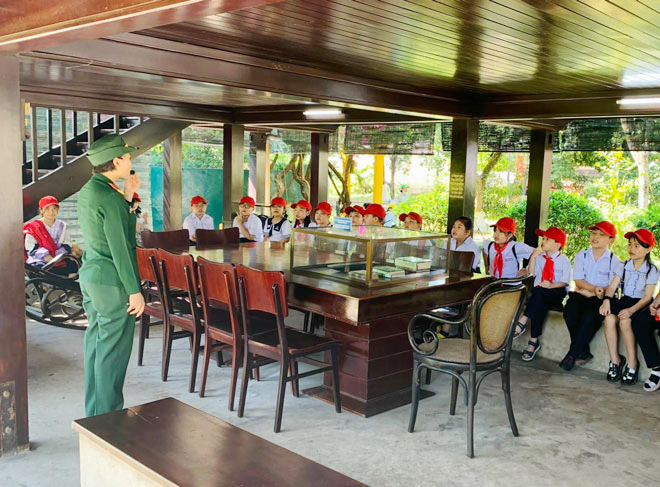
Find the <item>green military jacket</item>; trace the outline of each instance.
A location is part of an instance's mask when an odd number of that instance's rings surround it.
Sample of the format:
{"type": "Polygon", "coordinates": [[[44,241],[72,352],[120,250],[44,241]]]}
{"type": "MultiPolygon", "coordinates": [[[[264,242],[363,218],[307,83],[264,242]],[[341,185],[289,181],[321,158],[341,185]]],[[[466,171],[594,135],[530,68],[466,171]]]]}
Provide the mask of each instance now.
{"type": "Polygon", "coordinates": [[[83,264],[80,273],[80,278],[83,283],[122,286],[128,295],[140,292],[139,278],[137,270],[136,249],[136,215],[130,212],[130,205],[118,191],[111,186],[112,181],[101,174],[94,174],[81,190],[78,197],[78,216],[84,241],[83,264]]]}

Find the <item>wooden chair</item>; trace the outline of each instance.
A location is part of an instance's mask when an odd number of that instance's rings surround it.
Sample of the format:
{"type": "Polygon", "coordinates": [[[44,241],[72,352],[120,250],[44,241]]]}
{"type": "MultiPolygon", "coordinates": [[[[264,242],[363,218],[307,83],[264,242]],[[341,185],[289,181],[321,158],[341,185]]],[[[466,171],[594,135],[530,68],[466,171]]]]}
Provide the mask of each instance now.
{"type": "Polygon", "coordinates": [[[408,337],[413,349],[414,366],[413,371],[412,405],[408,431],[413,432],[416,420],[420,391],[421,374],[424,368],[447,374],[452,376],[450,415],[455,414],[458,387],[459,381],[464,388],[467,410],[467,456],[474,457],[473,436],[473,420],[478,390],[484,378],[494,372],[500,372],[508,416],[513,435],[519,435],[513,412],[510,391],[510,356],[514,327],[521,313],[524,301],[533,281],[533,276],[522,278],[502,279],[489,282],[480,289],[475,296],[466,315],[455,322],[441,317],[427,314],[416,315],[409,323],[408,337]],[[470,323],[470,340],[447,338],[440,341],[434,331],[426,330],[419,341],[416,326],[421,318],[459,326],[466,322],[470,323]],[[467,374],[467,380],[463,377],[463,373],[467,374]]]}
{"type": "Polygon", "coordinates": [[[474,252],[454,251],[450,250],[449,263],[449,269],[454,271],[467,272],[472,273],[473,271],[474,252]]]}
{"type": "Polygon", "coordinates": [[[237,269],[241,307],[243,319],[244,351],[242,380],[238,416],[243,418],[250,369],[255,355],[279,362],[280,366],[279,384],[274,429],[275,433],[280,432],[286,384],[293,381],[295,396],[299,397],[299,379],[319,373],[332,372],[335,407],[337,413],[341,413],[341,400],[339,390],[338,352],[343,343],[305,333],[285,326],[284,320],[288,315],[288,308],[286,298],[286,283],[283,273],[275,271],[259,271],[240,265],[237,269]],[[254,335],[251,311],[259,311],[274,316],[277,324],[277,331],[254,335]],[[330,352],[330,364],[312,358],[309,356],[321,352],[330,352]],[[298,372],[298,362],[308,363],[320,368],[302,373],[298,372]]]}
{"type": "Polygon", "coordinates": [[[154,232],[147,230],[143,231],[140,235],[143,248],[158,248],[173,251],[187,250],[190,245],[189,238],[189,234],[187,230],[183,229],[181,230],[154,232]]]}
{"type": "Polygon", "coordinates": [[[174,254],[162,249],[158,249],[159,268],[162,280],[166,315],[166,322],[163,343],[162,381],[167,381],[172,344],[173,340],[186,337],[190,339],[190,345],[192,356],[189,385],[189,392],[194,392],[198,362],[198,358],[201,348],[201,337],[204,332],[202,322],[202,311],[199,306],[197,298],[199,294],[197,280],[197,273],[193,256],[186,254],[180,255],[174,254]],[[174,306],[175,292],[185,291],[188,308],[184,310],[178,309],[174,306]],[[180,328],[182,331],[174,331],[175,327],[180,328]]]}
{"type": "Polygon", "coordinates": [[[138,366],[142,366],[145,340],[148,338],[149,328],[156,325],[164,325],[165,321],[165,309],[163,305],[164,299],[162,293],[162,282],[157,271],[157,259],[158,255],[156,249],[137,248],[137,260],[139,277],[142,282],[142,289],[145,296],[145,308],[143,314],[140,319],[139,330],[138,361],[138,366]],[[155,322],[150,319],[155,317],[155,322]]]}
{"type": "Polygon", "coordinates": [[[232,228],[220,230],[211,230],[197,229],[195,233],[197,241],[196,240],[197,248],[201,250],[220,247],[230,244],[239,244],[240,240],[240,232],[238,228],[232,228]]]}
{"type": "MultiPolygon", "coordinates": [[[[243,344],[242,318],[241,314],[236,270],[233,264],[216,263],[198,256],[197,265],[204,317],[204,331],[205,335],[202,380],[200,388],[200,397],[204,397],[211,353],[217,351],[221,356],[222,350],[231,347],[232,351],[232,372],[228,407],[230,411],[234,411],[234,402],[238,371],[242,360],[243,344]],[[220,312],[226,313],[226,319],[217,320],[220,312]]],[[[274,319],[262,319],[258,316],[253,316],[254,327],[252,331],[256,333],[270,332],[276,330],[276,325],[274,319]]],[[[255,377],[259,369],[255,368],[255,377]]]]}

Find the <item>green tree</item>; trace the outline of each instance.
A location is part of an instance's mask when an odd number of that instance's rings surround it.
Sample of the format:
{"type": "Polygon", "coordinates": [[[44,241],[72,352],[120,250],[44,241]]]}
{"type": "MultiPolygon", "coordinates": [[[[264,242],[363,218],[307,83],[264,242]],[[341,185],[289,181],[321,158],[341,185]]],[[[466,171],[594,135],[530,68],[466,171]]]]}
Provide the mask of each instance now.
{"type": "Polygon", "coordinates": [[[412,196],[396,206],[396,212],[401,213],[413,211],[421,215],[423,219],[423,230],[428,231],[442,233],[446,233],[448,213],[448,190],[447,185],[442,183],[437,185],[431,190],[424,193],[412,196]]]}

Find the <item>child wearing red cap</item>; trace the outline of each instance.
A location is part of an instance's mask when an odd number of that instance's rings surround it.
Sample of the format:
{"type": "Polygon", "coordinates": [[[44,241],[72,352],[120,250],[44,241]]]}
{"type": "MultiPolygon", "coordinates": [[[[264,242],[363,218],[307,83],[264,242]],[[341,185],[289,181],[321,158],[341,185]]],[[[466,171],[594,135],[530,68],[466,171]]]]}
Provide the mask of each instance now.
{"type": "Polygon", "coordinates": [[[520,259],[530,259],[534,248],[524,243],[516,242],[514,233],[516,228],[515,221],[511,218],[506,217],[499,219],[493,226],[493,240],[484,240],[484,260],[488,273],[497,278],[511,278],[519,276],[520,264],[520,259]]]}
{"type": "Polygon", "coordinates": [[[195,233],[197,229],[206,229],[210,230],[214,229],[214,222],[212,217],[206,214],[207,206],[207,201],[202,196],[198,195],[192,198],[190,202],[191,213],[184,219],[183,226],[184,229],[188,230],[190,243],[192,245],[196,245],[196,237],[195,233]]]}
{"type": "Polygon", "coordinates": [[[350,217],[352,221],[352,226],[357,227],[364,224],[364,218],[363,218],[365,211],[363,207],[359,205],[352,205],[354,206],[349,206],[344,210],[344,214],[350,217]]]}
{"type": "Polygon", "coordinates": [[[386,215],[385,209],[379,204],[375,203],[370,203],[365,211],[364,218],[364,224],[368,226],[383,226],[386,215]]]}
{"type": "Polygon", "coordinates": [[[264,236],[265,240],[287,242],[290,240],[291,232],[291,224],[286,215],[286,201],[280,197],[272,198],[271,205],[271,217],[267,219],[264,229],[264,236]]]}
{"type": "Polygon", "coordinates": [[[304,200],[299,200],[298,202],[291,205],[291,206],[294,211],[294,217],[295,219],[293,227],[297,228],[313,227],[317,225],[313,222],[311,220],[310,214],[312,210],[312,206],[308,201],[304,200]]]}
{"type": "Polygon", "coordinates": [[[262,220],[254,214],[255,202],[253,198],[249,196],[243,196],[239,202],[239,212],[233,222],[233,227],[239,228],[240,232],[240,243],[255,242],[262,242],[264,238],[262,220]]]}
{"type": "Polygon", "coordinates": [[[569,292],[569,297],[564,308],[564,317],[571,339],[571,345],[568,352],[560,363],[560,367],[568,371],[576,365],[583,365],[593,358],[588,345],[601,325],[603,318],[600,313],[600,309],[606,288],[611,287],[621,262],[609,249],[614,242],[616,235],[616,228],[610,222],[602,221],[590,227],[590,248],[580,252],[576,255],[573,265],[573,277],[575,284],[575,291],[569,292]]]}
{"type": "Polygon", "coordinates": [[[327,202],[320,202],[317,206],[314,213],[314,219],[317,227],[324,228],[331,227],[330,221],[330,217],[332,213],[332,209],[331,205],[327,202]]]}
{"type": "Polygon", "coordinates": [[[551,307],[560,307],[567,294],[571,279],[571,261],[560,252],[566,243],[566,235],[564,231],[556,227],[551,227],[546,230],[537,229],[535,234],[542,237],[541,245],[532,253],[528,268],[532,271],[535,278],[533,288],[525,311],[517,325],[514,337],[518,337],[526,330],[528,321],[532,319],[530,337],[527,348],[522,355],[523,361],[531,361],[541,347],[539,339],[542,333],[542,328],[548,312],[551,307]]]}
{"type": "Polygon", "coordinates": [[[422,217],[416,212],[411,212],[409,213],[403,213],[399,215],[399,219],[403,224],[403,228],[407,230],[414,230],[418,231],[421,230],[423,221],[422,217]]]}
{"type": "Polygon", "coordinates": [[[473,223],[471,218],[464,216],[455,219],[452,225],[451,233],[450,250],[462,252],[472,252],[474,256],[472,264],[472,270],[477,273],[481,273],[480,262],[481,264],[481,250],[472,238],[472,233],[473,223]]]}
{"type": "Polygon", "coordinates": [[[630,258],[615,270],[615,276],[612,283],[606,290],[604,299],[599,312],[604,317],[604,331],[610,357],[609,367],[606,377],[609,382],[620,382],[625,385],[632,385],[637,382],[639,367],[637,356],[637,347],[633,328],[641,328],[651,319],[648,306],[653,300],[653,293],[658,281],[658,268],[651,262],[650,255],[656,239],[648,229],[640,229],[634,232],[628,232],[624,236],[628,241],[628,251],[630,258]],[[619,345],[617,325],[618,324],[628,356],[628,362],[626,367],[626,357],[619,354],[619,345]],[[620,287],[622,291],[621,298],[615,296],[615,291],[620,287]]]}
{"type": "MultiPolygon", "coordinates": [[[[69,233],[65,222],[56,218],[60,208],[58,200],[53,196],[45,196],[39,200],[39,211],[41,218],[25,224],[23,228],[25,239],[26,263],[42,268],[58,255],[69,253],[79,257],[82,253],[76,244],[71,244],[69,233]]],[[[69,260],[64,261],[51,268],[51,272],[67,276],[75,275],[78,269],[74,262],[69,260]]]]}

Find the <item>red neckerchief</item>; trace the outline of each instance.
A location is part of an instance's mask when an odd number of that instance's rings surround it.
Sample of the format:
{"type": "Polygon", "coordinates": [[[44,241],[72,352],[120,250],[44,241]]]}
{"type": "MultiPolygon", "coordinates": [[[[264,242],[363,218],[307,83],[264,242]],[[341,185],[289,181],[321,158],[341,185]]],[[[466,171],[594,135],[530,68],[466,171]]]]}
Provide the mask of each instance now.
{"type": "MultiPolygon", "coordinates": [[[[43,222],[38,220],[26,223],[23,227],[23,233],[33,236],[37,242],[37,245],[47,249],[52,257],[55,257],[57,248],[56,244],[43,222]]],[[[25,260],[27,260],[27,251],[25,254],[25,260]]]]}
{"type": "Polygon", "coordinates": [[[494,246],[496,251],[496,255],[494,259],[493,266],[493,275],[500,278],[502,277],[503,267],[503,252],[506,248],[509,242],[500,247],[496,242],[494,246]]]}
{"type": "Polygon", "coordinates": [[[545,259],[545,263],[542,271],[542,275],[541,280],[544,281],[548,281],[552,283],[554,282],[554,262],[552,258],[548,255],[544,255],[545,259]]]}

